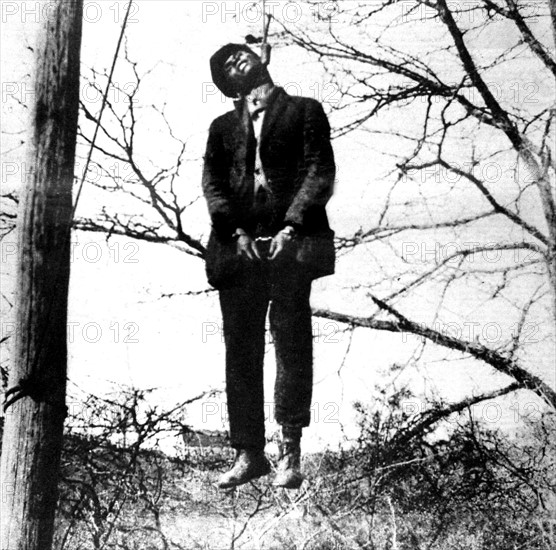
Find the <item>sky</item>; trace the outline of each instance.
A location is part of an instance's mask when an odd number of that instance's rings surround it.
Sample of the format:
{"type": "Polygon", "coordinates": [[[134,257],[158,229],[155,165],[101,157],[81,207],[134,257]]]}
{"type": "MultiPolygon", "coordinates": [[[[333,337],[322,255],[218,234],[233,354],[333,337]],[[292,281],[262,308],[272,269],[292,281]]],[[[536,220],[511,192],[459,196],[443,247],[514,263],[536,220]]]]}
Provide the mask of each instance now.
{"type": "MultiPolygon", "coordinates": [[[[202,262],[173,248],[116,237],[107,243],[102,235],[74,233],[68,338],[70,388],[102,394],[121,384],[142,388],[158,388],[151,397],[159,406],[180,401],[211,388],[224,388],[224,358],[216,293],[187,297],[189,291],[207,289],[202,262]]],[[[260,8],[251,2],[233,2],[182,0],[136,1],[129,20],[126,47],[140,74],[148,73],[141,84],[140,105],[161,104],[175,134],[188,142],[189,162],[182,175],[184,196],[199,196],[201,160],[210,120],[231,108],[231,103],[216,92],[210,78],[208,58],[222,44],[241,41],[246,34],[260,35],[260,8]]],[[[499,385],[504,379],[472,361],[437,350],[428,350],[416,365],[392,376],[390,366],[410,362],[416,343],[415,337],[358,329],[351,334],[336,324],[315,318],[315,356],[314,423],[308,434],[309,448],[316,449],[356,434],[353,402],[359,400],[372,405],[380,394],[376,386],[390,389],[410,383],[416,394],[436,392],[448,400],[499,385]]],[[[2,107],[3,191],[20,188],[24,130],[28,124],[28,111],[20,105],[30,97],[31,51],[46,2],[2,2],[2,107]]],[[[382,180],[392,168],[392,158],[379,152],[385,138],[358,132],[334,141],[339,174],[335,194],[327,209],[336,233],[347,236],[376,217],[388,189],[382,180]]],[[[110,66],[124,14],[125,2],[109,0],[85,3],[82,51],[83,76],[81,94],[91,109],[100,108],[100,98],[85,80],[92,68],[102,73],[110,66]]],[[[331,109],[341,100],[331,77],[316,60],[297,47],[275,47],[270,68],[275,81],[292,94],[314,96],[323,101],[333,127],[341,123],[343,115],[331,109]]],[[[367,306],[352,289],[375,267],[375,258],[340,259],[337,276],[314,282],[312,304],[316,307],[365,314],[367,306]]],[[[160,166],[172,161],[176,147],[159,120],[146,110],[140,111],[138,147],[147,162],[160,166]]],[[[128,211],[136,206],[85,186],[76,215],[89,216],[105,206],[128,211]]],[[[191,408],[189,419],[196,428],[218,429],[224,427],[222,402],[214,399],[191,408]]],[[[288,23],[310,25],[313,31],[319,25],[313,8],[289,2],[273,2],[276,18],[288,23]]],[[[204,238],[209,228],[204,201],[198,200],[189,211],[186,224],[204,238]]],[[[463,291],[453,308],[481,309],[480,293],[463,291]]],[[[417,49],[432,38],[420,27],[403,36],[408,46],[417,49]]],[[[539,344],[539,371],[554,383],[550,353],[539,344]]],[[[113,81],[124,90],[133,79],[128,67],[121,58],[113,81]]],[[[269,345],[266,356],[265,394],[271,397],[275,364],[269,345]]],[[[3,289],[10,288],[14,257],[2,254],[3,289]]],[[[413,125],[418,117],[417,109],[412,120],[376,120],[374,129],[391,124],[413,125]]],[[[417,311],[429,312],[428,297],[425,292],[411,305],[417,311]]],[[[510,409],[517,396],[504,403],[504,417],[510,424],[514,417],[510,409]]],[[[470,205],[453,203],[446,206],[453,213],[463,211],[470,205]]],[[[484,50],[506,46],[503,34],[497,45],[484,41],[484,50]]],[[[114,88],[108,97],[116,104],[124,99],[114,88]]],[[[324,1],[319,9],[326,11],[330,3],[324,1]]],[[[490,227],[494,235],[505,228],[490,227]]]]}

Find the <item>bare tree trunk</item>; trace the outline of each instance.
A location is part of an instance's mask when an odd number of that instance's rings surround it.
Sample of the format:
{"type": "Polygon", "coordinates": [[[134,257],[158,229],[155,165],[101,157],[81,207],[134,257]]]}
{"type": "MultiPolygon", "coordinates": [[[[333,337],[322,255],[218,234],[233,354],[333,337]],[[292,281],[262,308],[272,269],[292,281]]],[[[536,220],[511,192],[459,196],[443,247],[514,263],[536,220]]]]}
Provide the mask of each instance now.
{"type": "Polygon", "coordinates": [[[538,187],[549,236],[547,254],[547,268],[548,276],[552,292],[553,317],[556,327],[556,203],[553,190],[553,186],[549,176],[549,157],[545,159],[546,163],[542,166],[543,159],[538,160],[534,154],[530,151],[530,145],[527,143],[519,152],[531,173],[535,182],[538,187]]]}
{"type": "Polygon", "coordinates": [[[82,0],[56,0],[47,11],[36,49],[35,92],[33,111],[33,127],[28,145],[27,164],[30,170],[19,214],[19,261],[17,271],[17,304],[14,358],[8,392],[1,462],[2,491],[0,549],[5,550],[49,550],[52,542],[65,408],[67,355],[66,338],[68,285],[70,269],[70,229],[72,213],[72,190],[79,98],[79,69],[82,22],[82,0]]]}
{"type": "MultiPolygon", "coordinates": [[[[554,311],[555,323],[556,321],[556,240],[553,240],[551,250],[549,250],[549,271],[552,288],[554,295],[554,311]]],[[[550,9],[551,13],[552,27],[554,43],[556,46],[556,0],[550,0],[550,9]]],[[[549,182],[548,184],[548,189],[551,189],[549,182]]],[[[552,228],[553,233],[555,228],[552,228]]],[[[556,222],[554,219],[552,223],[556,222]]]]}

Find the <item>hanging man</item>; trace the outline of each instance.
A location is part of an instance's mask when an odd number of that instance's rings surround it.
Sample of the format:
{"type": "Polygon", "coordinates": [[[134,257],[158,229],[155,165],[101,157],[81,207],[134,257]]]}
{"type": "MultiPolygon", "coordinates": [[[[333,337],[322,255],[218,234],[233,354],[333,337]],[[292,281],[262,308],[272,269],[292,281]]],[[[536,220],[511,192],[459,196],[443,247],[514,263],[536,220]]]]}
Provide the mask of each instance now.
{"type": "Polygon", "coordinates": [[[265,63],[245,44],[227,44],[209,59],[213,81],[226,96],[235,98],[233,110],[215,119],[210,127],[202,183],[212,225],[206,256],[207,279],[219,292],[226,352],[226,386],[231,445],[236,449],[236,459],[232,468],[220,477],[220,488],[232,488],[269,473],[270,465],[265,456],[263,373],[266,313],[270,303],[270,326],[276,352],[277,371],[274,396],[275,418],[283,430],[275,486],[298,488],[303,479],[300,469],[300,441],[303,428],[309,425],[312,390],[312,330],[309,300],[312,280],[334,273],[333,233],[329,227],[325,207],[332,193],[335,171],[329,123],[320,103],[313,99],[291,96],[273,83],[265,63]]]}

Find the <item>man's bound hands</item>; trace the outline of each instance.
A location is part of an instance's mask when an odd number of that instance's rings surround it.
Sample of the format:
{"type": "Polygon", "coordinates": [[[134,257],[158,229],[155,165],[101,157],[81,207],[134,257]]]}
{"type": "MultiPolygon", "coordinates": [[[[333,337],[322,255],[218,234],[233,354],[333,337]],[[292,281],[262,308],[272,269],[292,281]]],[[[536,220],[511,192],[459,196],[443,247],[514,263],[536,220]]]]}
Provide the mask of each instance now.
{"type": "Polygon", "coordinates": [[[294,234],[293,228],[289,226],[284,229],[276,234],[271,243],[269,254],[269,260],[274,260],[286,255],[290,252],[293,244],[294,234]]]}
{"type": "Polygon", "coordinates": [[[276,234],[272,239],[267,255],[263,247],[262,253],[256,240],[251,238],[246,232],[239,228],[235,235],[237,239],[237,254],[251,261],[268,259],[269,260],[275,260],[284,256],[290,252],[292,248],[295,233],[292,227],[289,226],[276,234]]]}
{"type": "Polygon", "coordinates": [[[237,254],[242,257],[246,258],[251,261],[258,260],[262,259],[258,251],[256,243],[250,236],[245,233],[238,235],[237,242],[237,254]]]}

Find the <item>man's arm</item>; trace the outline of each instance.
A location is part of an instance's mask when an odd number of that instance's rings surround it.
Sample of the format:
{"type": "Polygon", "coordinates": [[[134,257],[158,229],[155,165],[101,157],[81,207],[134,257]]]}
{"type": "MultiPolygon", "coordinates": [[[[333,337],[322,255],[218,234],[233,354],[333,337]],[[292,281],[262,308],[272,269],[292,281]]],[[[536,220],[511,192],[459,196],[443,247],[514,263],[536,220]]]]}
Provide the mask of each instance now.
{"type": "Polygon", "coordinates": [[[202,182],[202,188],[207,204],[213,228],[222,238],[231,238],[236,228],[236,220],[229,187],[229,172],[227,168],[227,161],[218,119],[210,125],[205,155],[202,182]]]}
{"type": "Polygon", "coordinates": [[[237,254],[250,260],[261,259],[253,240],[240,226],[235,214],[229,187],[229,173],[225,151],[222,139],[222,134],[218,127],[219,122],[217,118],[210,126],[205,156],[202,183],[203,191],[207,202],[213,228],[222,240],[237,240],[237,254]]]}
{"type": "Polygon", "coordinates": [[[300,230],[310,220],[312,209],[316,206],[324,207],[332,195],[335,176],[335,167],[333,151],[330,141],[330,127],[325,113],[320,103],[314,100],[306,100],[304,115],[304,156],[306,173],[302,183],[291,204],[286,214],[284,223],[300,230]]]}

